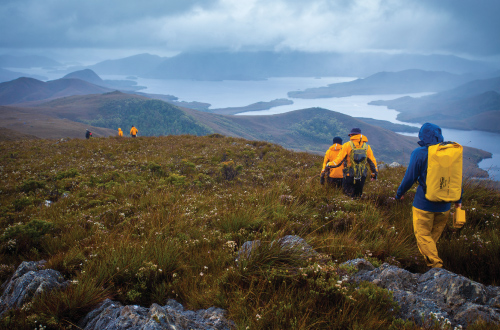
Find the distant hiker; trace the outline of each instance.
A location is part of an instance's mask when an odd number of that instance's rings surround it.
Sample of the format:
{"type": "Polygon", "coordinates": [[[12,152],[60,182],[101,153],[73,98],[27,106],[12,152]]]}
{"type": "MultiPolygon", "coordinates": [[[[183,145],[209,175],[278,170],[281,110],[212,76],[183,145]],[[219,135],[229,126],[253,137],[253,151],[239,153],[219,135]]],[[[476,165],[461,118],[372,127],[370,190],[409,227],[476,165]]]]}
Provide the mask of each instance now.
{"type": "Polygon", "coordinates": [[[331,169],[325,165],[330,161],[334,161],[342,149],[342,139],[339,137],[333,137],[333,145],[326,151],[325,155],[322,169],[320,177],[320,181],[322,185],[326,181],[329,185],[340,188],[342,187],[343,177],[343,171],[344,167],[343,162],[340,167],[331,169]]]}
{"type": "Polygon", "coordinates": [[[118,135],[119,137],[123,137],[123,132],[121,128],[118,128],[118,135]]]}
{"type": "Polygon", "coordinates": [[[92,132],[90,132],[87,128],[86,133],[85,135],[86,139],[90,139],[92,136],[92,132]]]}
{"type": "Polygon", "coordinates": [[[343,144],[341,152],[337,156],[335,160],[327,163],[328,167],[333,168],[340,167],[343,163],[345,166],[343,173],[343,188],[345,195],[356,198],[361,197],[367,174],[368,167],[370,167],[372,180],[376,180],[378,172],[376,160],[373,154],[371,147],[367,144],[368,140],[366,136],[362,135],[360,128],[352,128],[351,132],[349,133],[350,141],[343,144]]]}
{"type": "MultiPolygon", "coordinates": [[[[451,144],[451,142],[442,143],[444,139],[442,135],[441,128],[434,124],[428,123],[424,123],[419,132],[419,140],[418,144],[422,147],[417,148],[412,152],[407,170],[403,179],[397,191],[395,198],[398,200],[403,199],[403,195],[411,188],[414,183],[418,181],[418,187],[414,198],[412,211],[413,215],[413,225],[418,247],[420,252],[424,257],[428,267],[442,267],[443,261],[439,258],[436,244],[442,233],[446,225],[448,219],[451,206],[451,202],[455,202],[455,208],[461,208],[462,198],[461,180],[462,174],[462,158],[460,154],[460,160],[455,160],[452,166],[460,165],[458,170],[452,170],[459,173],[446,174],[446,178],[444,177],[432,179],[435,168],[429,167],[429,158],[434,165],[435,150],[441,146],[451,144]],[[431,182],[436,180],[438,188],[451,182],[446,182],[449,174],[452,179],[454,174],[460,177],[459,190],[455,189],[454,194],[449,201],[431,201],[435,185],[431,182]]],[[[450,192],[450,186],[443,187],[447,194],[450,192]]],[[[460,153],[462,148],[459,144],[454,144],[460,147],[460,153]]]]}
{"type": "Polygon", "coordinates": [[[138,130],[135,126],[132,126],[130,132],[130,136],[131,134],[132,138],[135,138],[137,136],[138,130]]]}

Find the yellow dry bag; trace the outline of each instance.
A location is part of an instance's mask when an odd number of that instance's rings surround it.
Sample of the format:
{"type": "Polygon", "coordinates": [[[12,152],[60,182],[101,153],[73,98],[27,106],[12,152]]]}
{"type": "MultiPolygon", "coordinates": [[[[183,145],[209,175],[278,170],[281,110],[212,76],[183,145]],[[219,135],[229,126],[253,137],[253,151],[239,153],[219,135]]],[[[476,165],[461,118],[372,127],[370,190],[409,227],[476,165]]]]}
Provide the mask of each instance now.
{"type": "Polygon", "coordinates": [[[427,185],[425,197],[430,201],[439,202],[456,202],[461,198],[462,184],[463,148],[460,144],[454,142],[442,142],[428,147],[428,159],[426,185],[427,185]]]}
{"type": "Polygon", "coordinates": [[[454,213],[453,216],[453,227],[456,228],[462,228],[466,221],[466,218],[465,211],[460,208],[456,208],[454,213]]]}

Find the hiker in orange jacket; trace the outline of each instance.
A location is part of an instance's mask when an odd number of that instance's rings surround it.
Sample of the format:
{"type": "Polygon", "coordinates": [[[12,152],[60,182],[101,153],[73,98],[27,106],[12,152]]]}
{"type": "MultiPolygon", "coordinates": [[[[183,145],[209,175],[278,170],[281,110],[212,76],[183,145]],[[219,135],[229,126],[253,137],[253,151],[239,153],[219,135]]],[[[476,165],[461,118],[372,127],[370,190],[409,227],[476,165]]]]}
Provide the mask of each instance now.
{"type": "Polygon", "coordinates": [[[357,198],[362,195],[363,189],[367,174],[368,167],[370,168],[372,181],[376,179],[378,174],[376,161],[371,147],[367,144],[368,140],[366,136],[362,135],[360,128],[353,128],[350,133],[350,141],[343,144],[341,152],[337,156],[335,160],[327,163],[327,166],[334,168],[339,167],[344,164],[343,190],[346,195],[357,198]]]}
{"type": "Polygon", "coordinates": [[[325,155],[322,169],[320,177],[321,177],[321,184],[324,184],[325,180],[329,185],[340,188],[342,187],[343,177],[343,173],[344,165],[338,166],[340,167],[330,169],[326,167],[326,164],[331,161],[334,161],[339,153],[341,152],[342,148],[342,139],[339,137],[333,137],[333,145],[326,151],[325,155]]]}
{"type": "Polygon", "coordinates": [[[123,137],[123,132],[121,128],[118,128],[118,135],[119,137],[123,137]]]}
{"type": "Polygon", "coordinates": [[[131,130],[130,131],[130,136],[131,134],[132,138],[135,138],[137,136],[138,130],[138,129],[134,127],[136,126],[132,126],[131,130]]]}

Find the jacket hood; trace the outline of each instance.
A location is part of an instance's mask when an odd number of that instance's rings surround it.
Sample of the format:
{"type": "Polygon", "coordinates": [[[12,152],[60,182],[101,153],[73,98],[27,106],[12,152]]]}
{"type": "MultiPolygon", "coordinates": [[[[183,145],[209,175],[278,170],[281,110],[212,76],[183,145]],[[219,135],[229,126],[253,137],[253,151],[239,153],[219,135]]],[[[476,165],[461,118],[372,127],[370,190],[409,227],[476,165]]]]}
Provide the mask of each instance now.
{"type": "Polygon", "coordinates": [[[444,141],[444,139],[442,135],[442,131],[440,127],[434,124],[430,123],[426,123],[424,124],[423,124],[419,132],[419,137],[420,141],[418,141],[419,146],[423,146],[432,145],[440,143],[444,141]]]}
{"type": "Polygon", "coordinates": [[[329,149],[330,150],[341,150],[342,146],[342,144],[334,143],[336,144],[331,145],[329,149]]]}
{"type": "Polygon", "coordinates": [[[360,145],[363,143],[369,142],[366,136],[362,134],[357,134],[350,137],[350,140],[354,142],[354,144],[359,146],[360,145]]]}

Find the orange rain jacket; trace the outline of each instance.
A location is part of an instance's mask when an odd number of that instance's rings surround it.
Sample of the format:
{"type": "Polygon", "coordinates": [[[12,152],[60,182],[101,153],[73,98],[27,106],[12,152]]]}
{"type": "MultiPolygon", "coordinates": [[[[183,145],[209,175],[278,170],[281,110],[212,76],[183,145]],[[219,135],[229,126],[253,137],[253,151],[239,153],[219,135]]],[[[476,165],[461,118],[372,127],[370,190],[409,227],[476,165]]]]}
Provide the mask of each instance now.
{"type": "MultiPolygon", "coordinates": [[[[328,164],[332,166],[337,166],[342,163],[346,164],[346,167],[350,167],[350,158],[349,156],[352,149],[349,141],[343,144],[341,152],[337,156],[334,161],[328,164]]],[[[378,172],[377,171],[377,165],[376,160],[373,154],[372,148],[368,145],[367,152],[367,162],[370,168],[372,177],[376,177],[378,172]]],[[[350,141],[352,141],[356,147],[361,147],[363,143],[367,143],[368,141],[367,137],[361,134],[357,134],[350,137],[350,141]]]]}
{"type": "Polygon", "coordinates": [[[130,135],[137,135],[138,131],[138,129],[134,127],[132,127],[130,131],[130,135]]]}
{"type": "MultiPolygon", "coordinates": [[[[327,163],[335,160],[337,156],[341,151],[342,149],[342,145],[335,143],[326,151],[323,164],[322,172],[324,172],[327,163]]],[[[344,165],[342,164],[341,166],[336,168],[332,168],[330,171],[329,177],[332,178],[343,178],[343,173],[344,165]]]]}
{"type": "Polygon", "coordinates": [[[118,128],[118,136],[121,137],[123,136],[123,132],[121,128],[118,128]]]}

